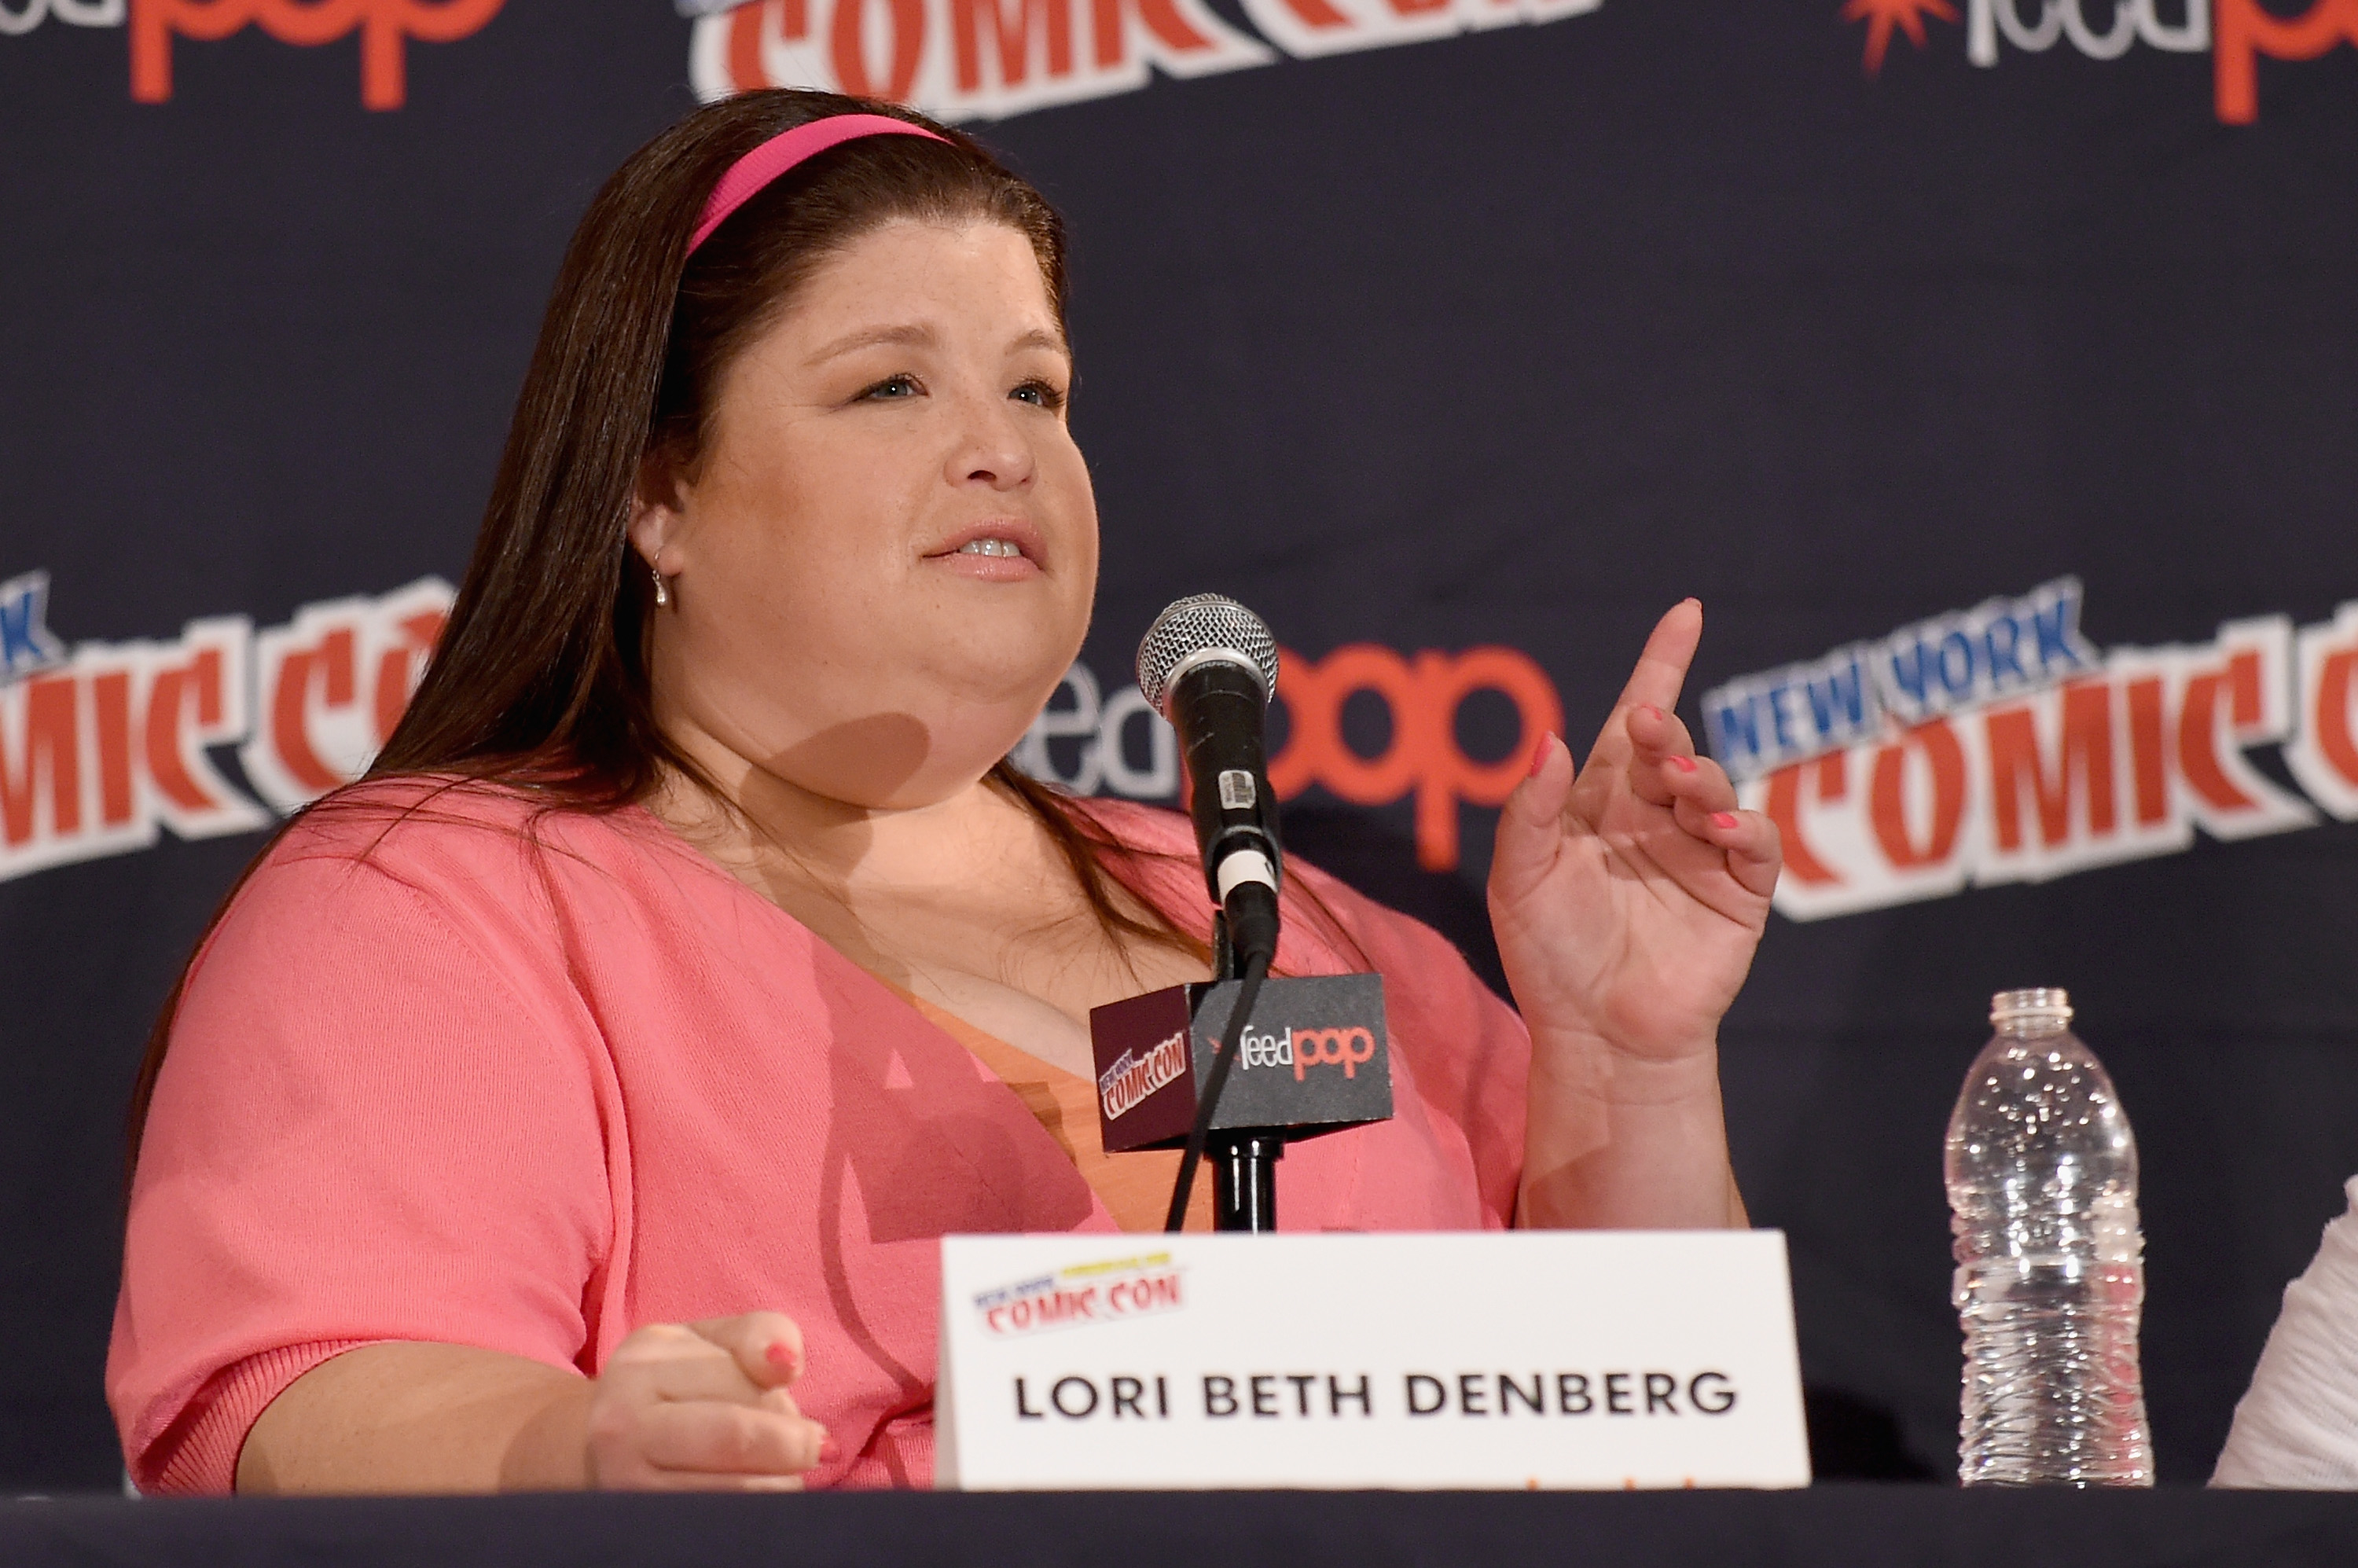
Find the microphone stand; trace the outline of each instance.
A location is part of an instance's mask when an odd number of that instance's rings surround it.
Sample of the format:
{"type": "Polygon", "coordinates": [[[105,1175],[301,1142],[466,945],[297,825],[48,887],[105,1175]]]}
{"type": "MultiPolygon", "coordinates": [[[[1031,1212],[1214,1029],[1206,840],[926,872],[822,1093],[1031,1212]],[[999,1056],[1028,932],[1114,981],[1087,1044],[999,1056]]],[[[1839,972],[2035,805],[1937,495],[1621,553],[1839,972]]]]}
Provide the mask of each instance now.
{"type": "MultiPolygon", "coordinates": [[[[1275,1164],[1283,1155],[1285,1139],[1282,1130],[1216,1130],[1207,1140],[1206,1152],[1214,1170],[1213,1227],[1218,1231],[1276,1232],[1275,1164]]],[[[1229,936],[1225,913],[1216,913],[1213,921],[1215,981],[1240,980],[1242,977],[1229,936]]],[[[1240,1032],[1233,1020],[1230,1035],[1240,1032]]],[[[1249,999],[1239,992],[1239,1008],[1249,999]]]]}

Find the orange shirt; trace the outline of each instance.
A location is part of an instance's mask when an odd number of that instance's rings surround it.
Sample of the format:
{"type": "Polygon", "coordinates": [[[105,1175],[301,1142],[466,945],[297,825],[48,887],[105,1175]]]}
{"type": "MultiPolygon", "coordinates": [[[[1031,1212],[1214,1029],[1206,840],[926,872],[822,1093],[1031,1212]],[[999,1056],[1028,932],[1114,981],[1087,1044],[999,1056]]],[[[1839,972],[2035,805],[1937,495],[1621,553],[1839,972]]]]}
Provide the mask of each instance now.
{"type": "MultiPolygon", "coordinates": [[[[1148,1151],[1109,1155],[1104,1151],[1094,1084],[1019,1049],[912,992],[901,992],[922,1015],[958,1043],[1014,1091],[1041,1125],[1065,1152],[1124,1232],[1151,1232],[1163,1229],[1181,1155],[1179,1151],[1148,1151]]],[[[1211,1229],[1213,1177],[1208,1165],[1199,1168],[1187,1211],[1186,1229],[1211,1229]]]]}

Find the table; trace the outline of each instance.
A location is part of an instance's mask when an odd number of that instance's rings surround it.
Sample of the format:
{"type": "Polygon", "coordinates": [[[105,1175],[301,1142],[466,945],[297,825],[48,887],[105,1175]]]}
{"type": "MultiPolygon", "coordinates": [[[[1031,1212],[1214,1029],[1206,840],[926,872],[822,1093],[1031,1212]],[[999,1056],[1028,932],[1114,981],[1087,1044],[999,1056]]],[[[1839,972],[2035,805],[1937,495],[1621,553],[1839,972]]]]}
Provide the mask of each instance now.
{"type": "Polygon", "coordinates": [[[1469,1563],[1482,1568],[1784,1564],[1871,1568],[1925,1563],[1967,1568],[2106,1568],[2125,1564],[2342,1563],[2358,1561],[2358,1495],[2220,1493],[2180,1487],[2144,1493],[1971,1492],[1934,1486],[1833,1484],[1790,1493],[1513,1494],[1318,1493],[951,1495],[881,1494],[757,1498],[611,1496],[399,1500],[34,1500],[0,1504],[0,1563],[265,1568],[274,1564],[531,1568],[594,1563],[651,1568],[831,1568],[915,1563],[1003,1568],[1289,1568],[1469,1563]]]}

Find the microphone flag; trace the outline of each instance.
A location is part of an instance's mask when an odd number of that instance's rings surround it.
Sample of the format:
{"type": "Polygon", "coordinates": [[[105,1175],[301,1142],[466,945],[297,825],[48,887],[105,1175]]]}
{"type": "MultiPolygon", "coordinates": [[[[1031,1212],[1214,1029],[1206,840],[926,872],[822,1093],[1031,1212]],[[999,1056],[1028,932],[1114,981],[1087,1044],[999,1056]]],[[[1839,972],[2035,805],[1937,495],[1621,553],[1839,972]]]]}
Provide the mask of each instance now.
{"type": "MultiPolygon", "coordinates": [[[[1381,977],[1359,975],[1267,979],[1238,1044],[1238,1058],[1223,1089],[1211,1129],[1282,1132],[1291,1141],[1389,1119],[1394,1114],[1381,977]]],[[[1177,986],[1096,1008],[1090,1017],[1103,1146],[1108,1152],[1183,1147],[1198,1111],[1199,1097],[1241,987],[1238,981],[1177,986]]]]}

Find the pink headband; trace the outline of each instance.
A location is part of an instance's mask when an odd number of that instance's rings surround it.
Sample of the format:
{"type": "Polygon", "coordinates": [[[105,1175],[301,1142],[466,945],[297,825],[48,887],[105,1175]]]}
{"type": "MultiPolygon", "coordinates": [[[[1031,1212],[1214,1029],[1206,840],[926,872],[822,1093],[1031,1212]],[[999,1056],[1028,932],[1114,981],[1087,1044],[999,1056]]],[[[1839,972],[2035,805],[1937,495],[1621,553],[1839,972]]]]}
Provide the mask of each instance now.
{"type": "Polygon", "coordinates": [[[850,140],[880,135],[908,135],[946,143],[948,139],[921,126],[889,116],[868,114],[848,114],[810,121],[768,140],[740,159],[722,177],[711,193],[687,252],[691,256],[719,226],[746,202],[789,170],[820,152],[850,140]]]}

